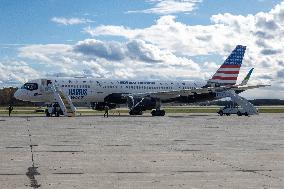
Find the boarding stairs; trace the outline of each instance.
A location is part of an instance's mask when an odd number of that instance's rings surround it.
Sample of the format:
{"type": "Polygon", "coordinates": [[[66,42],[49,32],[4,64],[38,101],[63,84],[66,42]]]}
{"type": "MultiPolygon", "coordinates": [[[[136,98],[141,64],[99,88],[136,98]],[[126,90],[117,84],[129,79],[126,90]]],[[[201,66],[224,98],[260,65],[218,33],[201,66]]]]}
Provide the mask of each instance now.
{"type": "Polygon", "coordinates": [[[258,110],[255,108],[253,104],[252,104],[246,99],[242,97],[237,94],[236,94],[234,90],[227,90],[229,91],[218,92],[216,95],[221,98],[230,97],[233,102],[236,103],[243,108],[244,111],[248,113],[248,115],[254,115],[258,114],[258,110]]]}
{"type": "Polygon", "coordinates": [[[64,93],[61,89],[53,85],[52,84],[51,89],[54,95],[55,99],[58,103],[64,115],[70,117],[75,117],[76,113],[76,109],[71,100],[69,96],[64,93]]]}

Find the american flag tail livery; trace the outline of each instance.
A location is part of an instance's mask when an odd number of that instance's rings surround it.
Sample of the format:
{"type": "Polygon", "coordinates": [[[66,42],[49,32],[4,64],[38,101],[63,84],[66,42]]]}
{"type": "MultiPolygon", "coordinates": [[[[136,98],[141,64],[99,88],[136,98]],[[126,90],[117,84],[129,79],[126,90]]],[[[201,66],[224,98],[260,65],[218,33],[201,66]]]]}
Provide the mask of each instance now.
{"type": "Polygon", "coordinates": [[[236,83],[240,68],[242,63],[246,48],[246,46],[237,45],[236,47],[225,61],[217,71],[212,77],[212,78],[208,80],[208,85],[216,85],[216,84],[221,86],[224,85],[235,85],[236,83]]]}

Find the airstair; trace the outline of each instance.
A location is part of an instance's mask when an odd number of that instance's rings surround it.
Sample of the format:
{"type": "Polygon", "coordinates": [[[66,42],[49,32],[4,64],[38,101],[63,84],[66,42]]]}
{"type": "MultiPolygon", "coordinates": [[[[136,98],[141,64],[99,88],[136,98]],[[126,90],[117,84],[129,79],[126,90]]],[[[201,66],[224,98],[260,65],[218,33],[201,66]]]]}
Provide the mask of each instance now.
{"type": "Polygon", "coordinates": [[[69,96],[65,94],[62,90],[57,87],[53,85],[52,84],[51,89],[54,95],[55,99],[58,103],[64,115],[70,117],[74,117],[76,114],[76,109],[71,100],[69,96]]]}
{"type": "Polygon", "coordinates": [[[258,110],[253,106],[255,105],[252,104],[246,99],[242,97],[237,94],[236,94],[234,90],[230,90],[228,91],[218,92],[217,95],[217,97],[225,98],[226,97],[230,97],[233,102],[237,104],[243,108],[244,112],[247,112],[248,115],[253,115],[258,114],[258,110]]]}

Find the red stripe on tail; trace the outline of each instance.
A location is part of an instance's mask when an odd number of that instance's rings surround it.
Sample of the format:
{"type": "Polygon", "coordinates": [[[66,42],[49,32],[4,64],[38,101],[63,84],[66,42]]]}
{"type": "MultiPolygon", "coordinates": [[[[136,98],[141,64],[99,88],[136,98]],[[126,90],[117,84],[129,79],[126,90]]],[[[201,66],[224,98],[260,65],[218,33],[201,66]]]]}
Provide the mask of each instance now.
{"type": "Polygon", "coordinates": [[[237,77],[225,77],[219,76],[215,76],[211,79],[213,80],[217,80],[215,79],[222,80],[237,80],[237,77]]]}
{"type": "Polygon", "coordinates": [[[240,65],[223,65],[219,68],[240,68],[242,66],[240,65]]]}
{"type": "Polygon", "coordinates": [[[239,71],[217,71],[217,73],[231,74],[239,74],[239,71]]]}

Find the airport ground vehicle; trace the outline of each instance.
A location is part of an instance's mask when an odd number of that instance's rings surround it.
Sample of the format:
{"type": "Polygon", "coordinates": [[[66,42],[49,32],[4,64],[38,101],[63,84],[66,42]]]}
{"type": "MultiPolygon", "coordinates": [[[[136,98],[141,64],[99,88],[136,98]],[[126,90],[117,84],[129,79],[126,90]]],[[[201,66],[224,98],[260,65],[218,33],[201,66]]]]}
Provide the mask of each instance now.
{"type": "Polygon", "coordinates": [[[218,111],[218,114],[221,116],[225,115],[230,116],[232,114],[237,114],[239,116],[246,115],[244,116],[249,116],[249,114],[245,109],[241,108],[240,108],[237,106],[226,106],[222,108],[218,111]]]}

